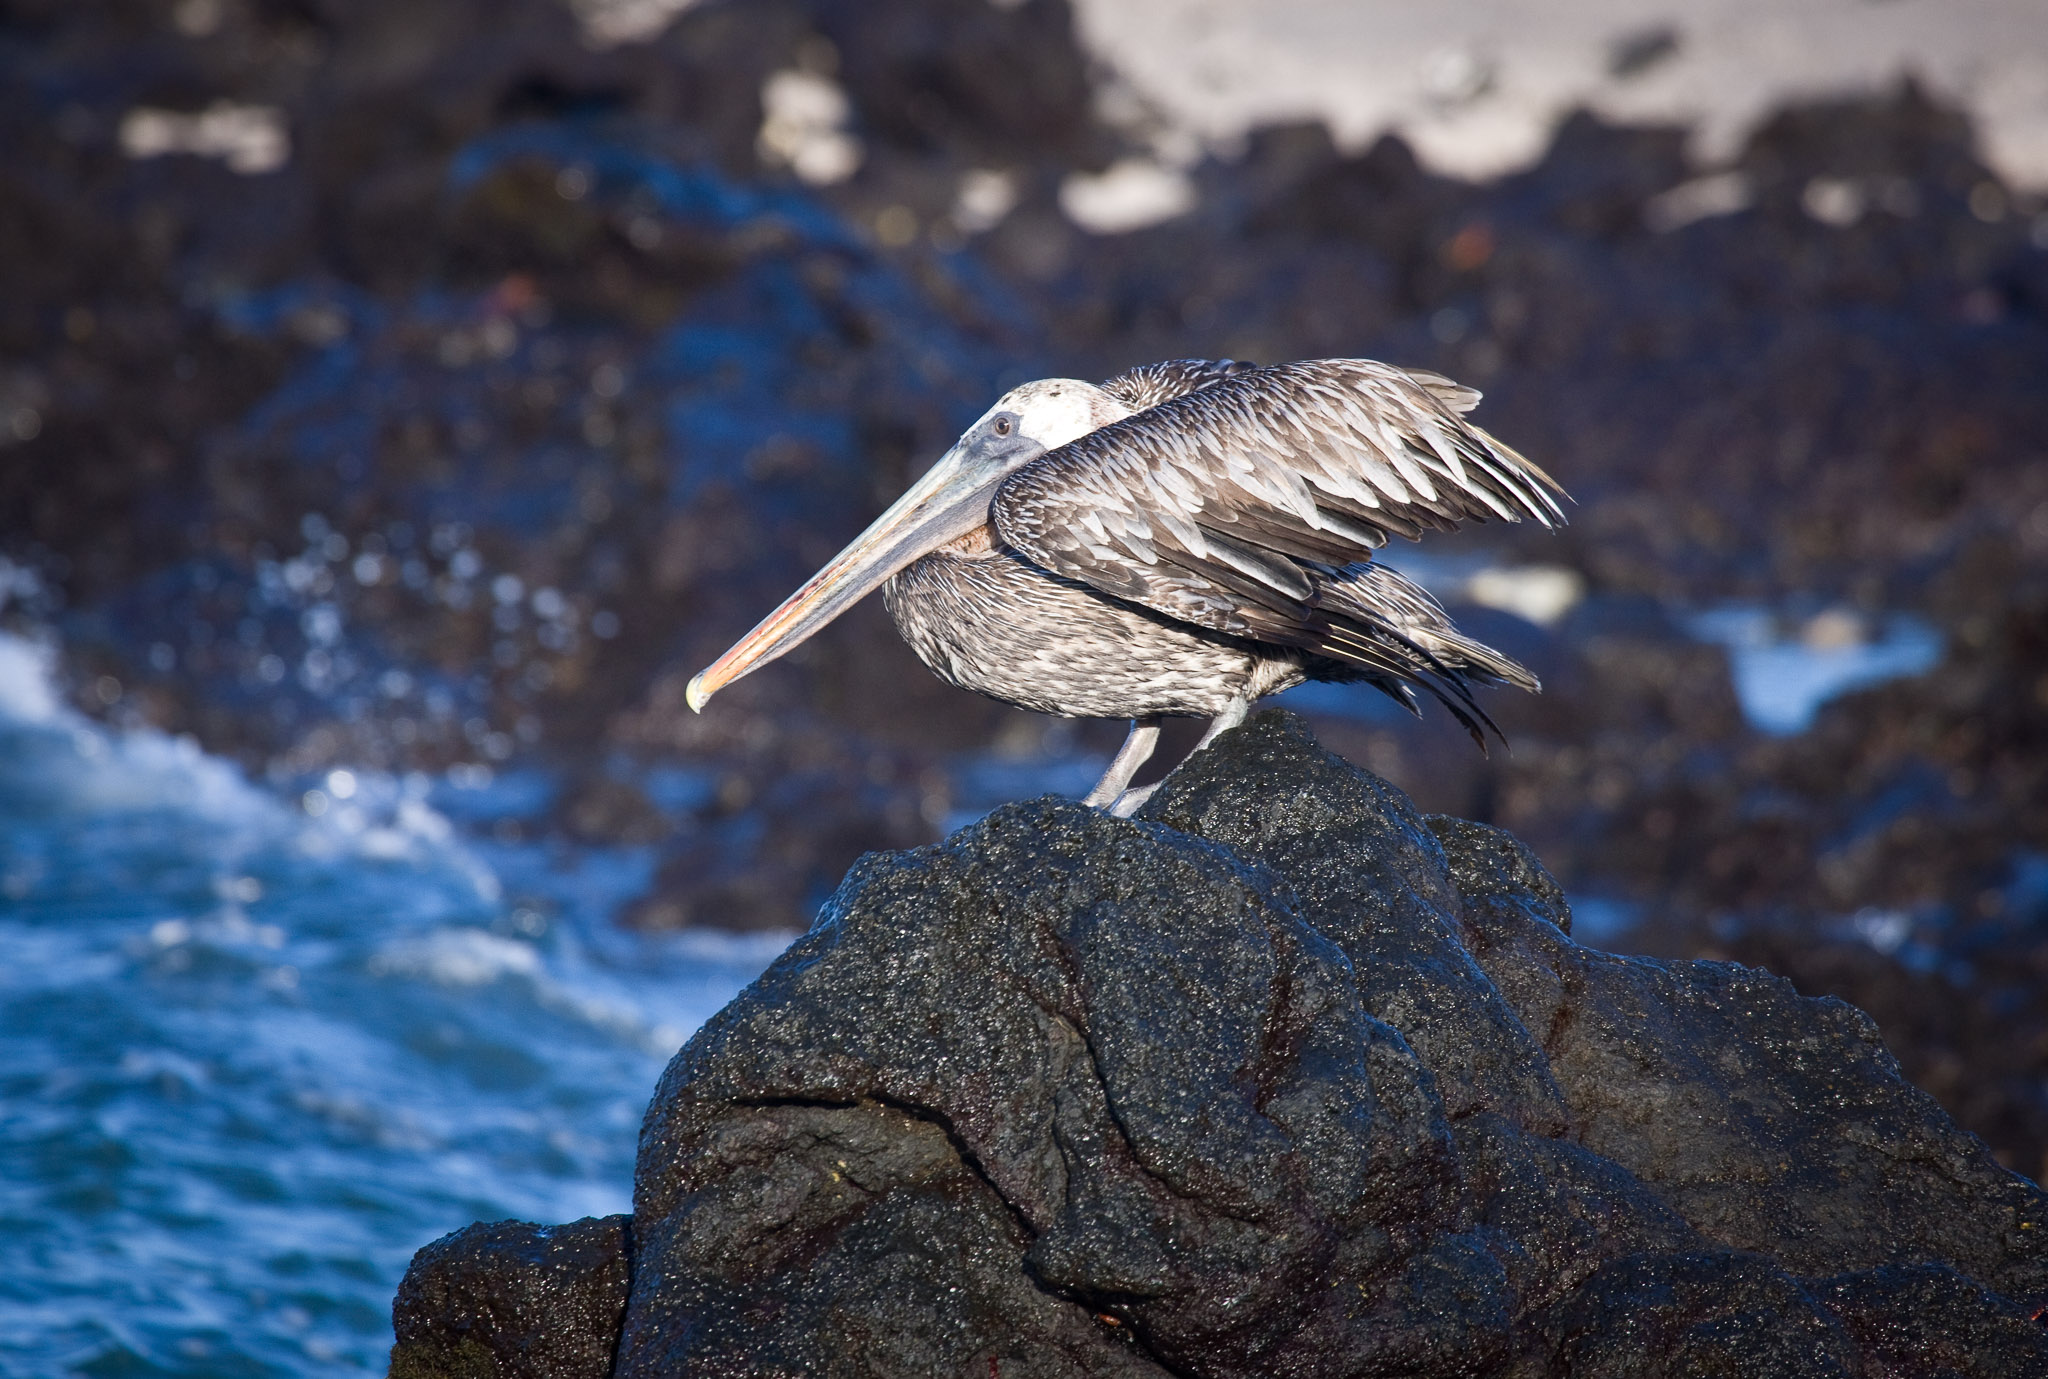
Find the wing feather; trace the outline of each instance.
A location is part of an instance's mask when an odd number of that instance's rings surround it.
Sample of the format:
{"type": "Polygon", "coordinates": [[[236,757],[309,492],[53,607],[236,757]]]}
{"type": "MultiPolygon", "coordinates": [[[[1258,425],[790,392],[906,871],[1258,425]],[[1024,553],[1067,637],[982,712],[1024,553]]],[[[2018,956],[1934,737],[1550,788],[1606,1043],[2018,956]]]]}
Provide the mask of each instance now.
{"type": "Polygon", "coordinates": [[[1136,600],[1178,617],[1179,589],[1230,572],[1291,603],[1299,587],[1275,561],[1307,560],[1337,566],[1365,560],[1388,539],[1492,519],[1562,524],[1561,490],[1539,469],[1461,417],[1477,395],[1434,375],[1418,375],[1366,360],[1323,360],[1248,369],[1188,361],[1150,367],[1199,384],[1125,420],[1106,426],[1025,465],[999,488],[990,511],[1002,541],[1045,568],[1127,596],[1133,582],[1156,591],[1136,600]]]}
{"type": "Polygon", "coordinates": [[[1307,651],[1351,664],[1412,708],[1405,682],[1426,687],[1476,734],[1488,720],[1469,694],[1468,678],[1528,681],[1527,672],[1457,633],[1419,590],[1367,561],[1388,540],[1494,519],[1562,525],[1561,490],[1543,471],[1463,418],[1479,394],[1449,380],[1363,360],[1323,360],[1256,368],[1227,362],[1181,361],[1135,370],[1104,386],[1148,408],[1025,464],[1000,486],[990,513],[1002,542],[1047,569],[1192,625],[1307,651]]]}
{"type": "Polygon", "coordinates": [[[1185,359],[1144,365],[1102,382],[1101,388],[1136,411],[1142,411],[1225,378],[1251,370],[1255,366],[1245,361],[1185,359]]]}

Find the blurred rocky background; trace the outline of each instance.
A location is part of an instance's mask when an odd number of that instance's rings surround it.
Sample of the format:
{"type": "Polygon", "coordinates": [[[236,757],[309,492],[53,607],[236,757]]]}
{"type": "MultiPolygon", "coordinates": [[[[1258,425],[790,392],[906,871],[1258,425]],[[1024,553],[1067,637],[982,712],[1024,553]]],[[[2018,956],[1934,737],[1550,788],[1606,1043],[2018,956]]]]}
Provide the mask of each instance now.
{"type": "MultiPolygon", "coordinates": [[[[927,675],[870,606],[691,716],[682,685],[872,516],[1006,385],[1047,374],[1099,377],[1159,357],[1364,355],[1440,370],[1487,391],[1478,420],[1551,470],[1578,501],[1563,535],[1494,528],[1387,554],[1545,679],[1542,698],[1489,700],[1514,746],[1485,759],[1437,716],[1416,724],[1353,691],[1298,691],[1323,740],[1438,810],[1503,825],[1531,843],[1575,898],[1581,938],[1625,951],[1737,958],[1870,1010],[1909,1073],[2019,1171],[2040,1175],[2048,1140],[2048,207],[1993,166],[1964,110],[1912,81],[1781,107],[1717,150],[1680,127],[1578,110],[1552,126],[1532,165],[1475,180],[1431,170],[1400,137],[1341,141],[1313,118],[1197,141],[1082,40],[1063,0],[675,3],[658,0],[4,0],[0,42],[0,620],[60,645],[72,697],[95,715],[188,733],[321,812],[344,811],[362,773],[435,780],[496,840],[643,850],[654,880],[617,918],[639,928],[797,929],[859,852],[925,842],[1005,799],[1086,786],[1122,725],[1054,723],[960,694],[927,675]]],[[[1608,60],[1618,90],[1684,51],[1679,29],[1618,31],[1608,60]]],[[[1448,107],[1485,102],[1492,70],[1451,54],[1428,88],[1448,107]]]]}

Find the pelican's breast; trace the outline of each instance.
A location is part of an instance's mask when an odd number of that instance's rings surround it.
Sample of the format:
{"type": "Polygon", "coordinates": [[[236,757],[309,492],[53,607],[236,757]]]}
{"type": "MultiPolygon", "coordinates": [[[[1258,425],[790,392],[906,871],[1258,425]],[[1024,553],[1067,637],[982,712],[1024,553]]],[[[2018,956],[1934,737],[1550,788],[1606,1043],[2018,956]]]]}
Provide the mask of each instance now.
{"type": "Polygon", "coordinates": [[[927,667],[947,682],[1027,709],[1064,716],[1125,718],[1155,714],[1213,715],[1228,705],[1262,658],[1247,644],[1214,636],[1095,591],[1081,582],[1048,573],[1002,545],[986,526],[914,562],[883,586],[884,604],[904,639],[927,667]]]}

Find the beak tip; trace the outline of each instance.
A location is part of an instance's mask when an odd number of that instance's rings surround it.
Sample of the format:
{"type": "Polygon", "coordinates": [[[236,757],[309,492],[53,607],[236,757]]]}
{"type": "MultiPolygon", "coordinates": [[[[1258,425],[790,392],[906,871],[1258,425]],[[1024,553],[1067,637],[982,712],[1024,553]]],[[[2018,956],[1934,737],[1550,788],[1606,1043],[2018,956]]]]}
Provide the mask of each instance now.
{"type": "Polygon", "coordinates": [[[711,691],[705,688],[705,673],[701,672],[688,683],[686,690],[686,702],[692,712],[701,714],[703,706],[711,696],[711,691]]]}

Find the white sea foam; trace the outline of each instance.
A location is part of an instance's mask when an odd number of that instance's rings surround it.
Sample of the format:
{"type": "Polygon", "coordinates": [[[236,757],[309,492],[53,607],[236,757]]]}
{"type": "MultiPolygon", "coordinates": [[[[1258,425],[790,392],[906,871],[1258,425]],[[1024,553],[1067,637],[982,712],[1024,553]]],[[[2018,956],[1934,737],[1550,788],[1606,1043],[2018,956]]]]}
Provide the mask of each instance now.
{"type": "Polygon", "coordinates": [[[0,1240],[0,1267],[14,1283],[18,1325],[0,1329],[0,1370],[64,1373],[107,1344],[107,1318],[118,1318],[133,1365],[184,1373],[204,1354],[220,1369],[337,1376],[376,1369],[391,1340],[381,1319],[408,1257],[424,1241],[481,1216],[557,1220],[627,1208],[638,1119],[664,1059],[770,959],[788,935],[649,939],[618,931],[609,916],[653,874],[648,849],[569,850],[494,841],[490,809],[544,808],[552,787],[528,772],[464,777],[471,789],[344,767],[269,788],[185,738],[98,723],[66,704],[47,644],[0,634],[0,1019],[0,1054],[13,1080],[0,1154],[27,1168],[0,1186],[0,1208],[26,1226],[0,1240]],[[434,805],[444,797],[468,806],[453,819],[434,805]]]}
{"type": "Polygon", "coordinates": [[[370,959],[370,971],[377,975],[389,974],[422,978],[450,986],[480,986],[511,976],[534,978],[541,972],[541,956],[531,943],[502,937],[477,928],[450,928],[394,942],[370,959]]]}
{"type": "Polygon", "coordinates": [[[11,633],[0,632],[0,720],[22,723],[47,723],[57,719],[62,709],[53,680],[54,651],[48,646],[11,633]]]}

